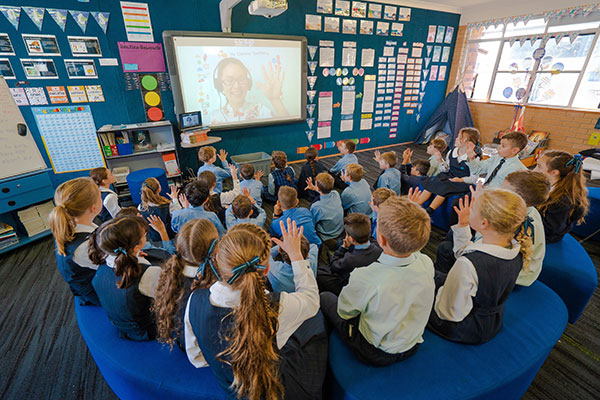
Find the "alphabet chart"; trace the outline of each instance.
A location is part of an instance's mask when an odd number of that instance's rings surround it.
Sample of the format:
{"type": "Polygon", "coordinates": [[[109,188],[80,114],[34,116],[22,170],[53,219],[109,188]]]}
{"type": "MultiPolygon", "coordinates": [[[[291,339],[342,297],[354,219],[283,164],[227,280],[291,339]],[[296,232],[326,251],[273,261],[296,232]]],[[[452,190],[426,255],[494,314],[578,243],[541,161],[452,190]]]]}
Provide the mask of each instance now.
{"type": "Polygon", "coordinates": [[[101,150],[96,133],[96,128],[89,105],[84,106],[46,107],[39,107],[31,108],[55,173],[64,173],[90,169],[105,166],[101,150]]]}

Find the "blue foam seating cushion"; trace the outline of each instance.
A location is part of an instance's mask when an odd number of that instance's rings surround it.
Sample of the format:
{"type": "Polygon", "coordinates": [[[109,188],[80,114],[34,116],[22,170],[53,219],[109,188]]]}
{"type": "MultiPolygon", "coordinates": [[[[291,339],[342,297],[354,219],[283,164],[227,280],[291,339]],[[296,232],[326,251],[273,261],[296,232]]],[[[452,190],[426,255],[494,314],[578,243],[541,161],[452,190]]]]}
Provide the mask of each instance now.
{"type": "Polygon", "coordinates": [[[546,245],[546,251],[541,272],[538,279],[556,292],[562,299],[566,305],[569,313],[569,322],[575,323],[590,299],[598,283],[598,276],[594,264],[585,250],[571,235],[566,234],[561,241],[546,245]]]}
{"type": "Polygon", "coordinates": [[[136,342],[119,338],[117,330],[109,321],[102,307],[88,306],[80,306],[76,304],[75,309],[80,331],[98,367],[109,386],[121,400],[136,399],[148,400],[153,399],[186,399],[227,399],[226,393],[221,389],[209,367],[197,369],[191,365],[186,356],[176,345],[172,350],[156,341],[136,342]]]}
{"type": "Polygon", "coordinates": [[[161,196],[166,197],[169,190],[169,186],[165,170],[161,168],[147,168],[135,171],[128,174],[126,178],[129,189],[132,197],[132,201],[136,204],[140,204],[141,200],[141,191],[143,183],[146,179],[153,177],[157,179],[161,186],[161,196]]]}
{"type": "MultiPolygon", "coordinates": [[[[588,187],[588,198],[590,202],[590,208],[583,224],[574,226],[572,232],[582,237],[586,237],[596,232],[600,227],[600,187],[588,187]]],[[[600,233],[593,236],[593,240],[600,240],[600,233]]]]}
{"type": "MultiPolygon", "coordinates": [[[[450,228],[450,218],[452,211],[452,204],[454,200],[461,197],[463,195],[455,195],[447,198],[446,201],[431,214],[431,224],[443,230],[448,231],[450,228]]],[[[423,205],[423,207],[427,207],[431,202],[436,195],[432,195],[423,205]]],[[[422,185],[418,185],[419,189],[423,190],[422,185]]]]}
{"type": "Polygon", "coordinates": [[[504,327],[491,341],[480,345],[466,345],[447,341],[426,329],[423,342],[415,355],[406,360],[387,367],[371,367],[359,362],[336,334],[332,334],[329,347],[330,379],[329,385],[331,392],[327,398],[372,400],[395,399],[518,399],[524,394],[539,369],[566,327],[567,313],[564,303],[552,290],[537,281],[532,286],[516,288],[507,301],[505,308],[504,327]]]}

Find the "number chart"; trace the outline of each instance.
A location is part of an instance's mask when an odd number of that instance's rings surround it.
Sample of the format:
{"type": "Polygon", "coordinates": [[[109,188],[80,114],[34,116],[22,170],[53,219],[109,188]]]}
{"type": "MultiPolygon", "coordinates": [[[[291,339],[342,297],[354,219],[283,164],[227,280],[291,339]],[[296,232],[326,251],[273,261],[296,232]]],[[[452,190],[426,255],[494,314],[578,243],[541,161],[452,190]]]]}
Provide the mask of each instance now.
{"type": "Polygon", "coordinates": [[[32,108],[33,113],[53,168],[55,173],[64,173],[85,170],[105,166],[97,136],[95,123],[89,106],[47,107],[40,107],[32,108]]]}

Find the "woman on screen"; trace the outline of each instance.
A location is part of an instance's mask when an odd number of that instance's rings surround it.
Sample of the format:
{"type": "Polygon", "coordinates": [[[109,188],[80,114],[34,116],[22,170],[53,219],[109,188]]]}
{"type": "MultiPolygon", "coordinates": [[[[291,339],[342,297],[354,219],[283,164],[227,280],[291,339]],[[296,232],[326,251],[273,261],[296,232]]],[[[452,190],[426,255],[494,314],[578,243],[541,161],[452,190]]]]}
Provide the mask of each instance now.
{"type": "Polygon", "coordinates": [[[246,100],[246,96],[252,87],[252,78],[249,71],[243,63],[237,58],[229,57],[220,61],[215,68],[213,79],[215,89],[226,98],[226,103],[211,113],[209,119],[211,124],[229,122],[237,122],[276,117],[283,117],[289,114],[282,101],[282,87],[285,74],[282,70],[280,64],[275,64],[275,68],[269,63],[268,72],[263,64],[262,69],[264,83],[257,83],[257,85],[271,104],[273,111],[259,103],[251,103],[246,100]]]}

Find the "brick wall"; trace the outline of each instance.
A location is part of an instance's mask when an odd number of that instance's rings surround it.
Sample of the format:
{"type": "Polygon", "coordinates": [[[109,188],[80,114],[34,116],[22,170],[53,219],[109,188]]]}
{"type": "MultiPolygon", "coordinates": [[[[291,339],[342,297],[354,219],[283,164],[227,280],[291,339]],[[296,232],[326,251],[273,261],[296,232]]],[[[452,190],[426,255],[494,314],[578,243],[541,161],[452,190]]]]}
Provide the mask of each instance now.
{"type": "MultiPolygon", "coordinates": [[[[549,148],[562,150],[573,153],[592,146],[587,144],[591,134],[599,131],[594,129],[596,122],[600,116],[600,111],[586,111],[568,110],[535,106],[527,106],[525,111],[524,124],[527,133],[536,130],[549,132],[549,148]]],[[[470,101],[469,103],[475,126],[482,132],[482,143],[490,143],[494,133],[510,127],[514,116],[514,106],[504,104],[470,101]]],[[[456,46],[452,62],[451,71],[449,77],[448,91],[453,90],[459,76],[460,61],[465,48],[467,27],[463,25],[458,29],[456,46]]]]}

